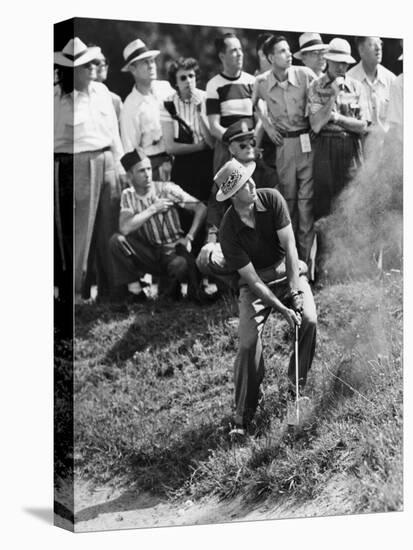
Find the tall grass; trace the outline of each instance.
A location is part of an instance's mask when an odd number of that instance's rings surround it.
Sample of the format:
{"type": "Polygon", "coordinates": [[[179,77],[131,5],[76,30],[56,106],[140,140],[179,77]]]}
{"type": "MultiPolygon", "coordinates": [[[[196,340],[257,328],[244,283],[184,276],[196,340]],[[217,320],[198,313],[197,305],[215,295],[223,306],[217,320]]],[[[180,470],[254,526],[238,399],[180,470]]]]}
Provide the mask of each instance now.
{"type": "Polygon", "coordinates": [[[214,495],[224,499],[242,494],[245,500],[292,498],[298,502],[321,499],[340,498],[346,512],[399,510],[402,506],[402,296],[401,276],[393,273],[381,281],[354,282],[322,288],[316,295],[319,317],[318,347],[307,390],[315,405],[309,426],[294,438],[287,433],[284,420],[287,364],[292,340],[285,321],[271,314],[264,333],[264,351],[266,360],[265,401],[256,414],[257,435],[242,445],[232,445],[228,437],[233,397],[232,367],[237,343],[237,322],[232,304],[220,302],[201,309],[184,303],[177,309],[162,301],[143,306],[111,308],[84,306],[77,311],[75,386],[75,464],[78,477],[101,483],[123,484],[176,498],[198,498],[214,495]]]}

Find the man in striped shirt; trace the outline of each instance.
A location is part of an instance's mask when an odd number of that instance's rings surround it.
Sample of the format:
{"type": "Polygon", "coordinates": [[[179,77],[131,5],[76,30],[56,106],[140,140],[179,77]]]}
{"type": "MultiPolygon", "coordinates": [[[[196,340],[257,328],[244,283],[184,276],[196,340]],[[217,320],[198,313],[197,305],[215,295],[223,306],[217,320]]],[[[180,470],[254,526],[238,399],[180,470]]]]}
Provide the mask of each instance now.
{"type": "Polygon", "coordinates": [[[214,173],[216,173],[219,169],[230,157],[227,147],[222,142],[222,136],[230,125],[242,118],[249,118],[253,121],[252,93],[255,80],[254,76],[242,71],[243,61],[243,50],[239,40],[234,33],[227,33],[215,40],[216,52],[222,64],[223,70],[209,81],[206,87],[207,97],[206,108],[211,131],[216,140],[214,155],[214,173]]]}
{"type": "Polygon", "coordinates": [[[116,286],[120,289],[136,281],[146,273],[163,276],[160,282],[168,287],[169,295],[176,296],[181,283],[186,280],[188,273],[188,265],[187,258],[177,254],[175,247],[180,244],[190,253],[191,244],[206,216],[206,207],[199,201],[171,182],[152,181],[151,162],[141,149],[138,153],[135,149],[123,156],[121,161],[126,171],[131,186],[122,192],[119,223],[120,232],[113,235],[110,241],[110,246],[113,258],[116,286]],[[188,233],[184,236],[179,219],[178,206],[193,213],[193,221],[188,233]]]}

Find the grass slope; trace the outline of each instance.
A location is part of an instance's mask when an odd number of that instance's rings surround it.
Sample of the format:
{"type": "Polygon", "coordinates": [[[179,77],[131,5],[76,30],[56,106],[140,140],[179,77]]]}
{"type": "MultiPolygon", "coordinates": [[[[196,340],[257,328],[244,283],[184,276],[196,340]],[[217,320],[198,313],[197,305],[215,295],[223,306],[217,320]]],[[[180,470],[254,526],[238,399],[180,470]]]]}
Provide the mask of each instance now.
{"type": "Polygon", "coordinates": [[[83,306],[77,310],[75,353],[75,468],[78,476],[99,484],[114,481],[158,494],[196,499],[213,495],[223,498],[240,495],[246,500],[292,498],[299,503],[325,496],[327,509],[345,512],[401,510],[402,504],[402,282],[399,274],[387,274],[382,281],[372,280],[327,286],[316,291],[319,320],[318,346],[307,392],[314,399],[315,407],[311,425],[295,438],[287,437],[283,420],[285,406],[286,372],[292,337],[280,316],[271,315],[264,331],[264,351],[266,360],[265,403],[258,411],[256,421],[259,436],[251,437],[243,446],[231,446],[228,437],[233,397],[232,368],[237,342],[237,317],[233,302],[223,301],[201,308],[185,303],[175,306],[160,302],[142,306],[83,306]],[[341,501],[333,507],[333,499],[341,501]]]}

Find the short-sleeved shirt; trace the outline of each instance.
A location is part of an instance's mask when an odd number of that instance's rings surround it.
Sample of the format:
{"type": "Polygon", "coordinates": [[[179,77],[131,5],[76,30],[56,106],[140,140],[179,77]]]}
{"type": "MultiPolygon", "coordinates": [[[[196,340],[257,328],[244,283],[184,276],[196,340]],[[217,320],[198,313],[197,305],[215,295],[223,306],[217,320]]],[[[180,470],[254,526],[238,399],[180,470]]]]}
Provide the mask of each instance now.
{"type": "MultiPolygon", "coordinates": [[[[350,77],[346,74],[344,78],[343,90],[338,94],[332,112],[361,120],[368,120],[366,115],[367,109],[365,93],[362,84],[358,81],[350,77]]],[[[332,92],[332,81],[327,72],[313,82],[310,86],[308,97],[308,109],[309,115],[314,114],[326,104],[330,99],[332,92]]],[[[331,132],[343,132],[343,127],[330,121],[321,129],[331,132]]]]}
{"type": "Polygon", "coordinates": [[[255,212],[255,228],[251,228],[243,223],[233,206],[228,209],[222,221],[219,232],[219,238],[224,256],[231,270],[239,270],[251,262],[256,270],[261,269],[278,264],[285,257],[285,252],[278,238],[277,231],[291,224],[287,205],[281,194],[276,189],[258,189],[257,193],[258,197],[254,206],[255,212]]]}
{"type": "Polygon", "coordinates": [[[125,100],[120,117],[121,138],[125,152],[129,152],[136,148],[142,148],[147,156],[151,156],[165,152],[165,146],[162,137],[162,130],[160,120],[160,110],[164,100],[173,93],[173,89],[168,81],[160,81],[154,80],[151,86],[151,92],[147,94],[140,93],[135,86],[125,100]]]}
{"type": "Polygon", "coordinates": [[[265,101],[271,122],[278,128],[288,131],[295,131],[309,128],[307,113],[307,99],[309,87],[315,76],[313,71],[306,67],[301,67],[291,66],[288,70],[287,80],[280,82],[275,76],[272,70],[267,71],[257,77],[254,89],[254,96],[265,101]]]}
{"type": "MultiPolygon", "coordinates": [[[[133,187],[129,187],[122,192],[121,199],[120,211],[135,214],[140,213],[148,208],[159,198],[166,198],[180,205],[187,203],[200,202],[184,191],[177,185],[171,182],[161,182],[155,181],[152,188],[145,196],[138,195],[133,187]]],[[[152,217],[136,231],[137,235],[150,244],[155,245],[170,244],[175,242],[184,235],[181,226],[177,207],[174,206],[165,212],[159,212],[152,217]]]]}
{"type": "Polygon", "coordinates": [[[396,78],[392,84],[390,91],[390,96],[388,109],[387,116],[387,124],[395,125],[401,128],[403,125],[403,73],[396,77],[396,78]]]}
{"type": "MultiPolygon", "coordinates": [[[[118,123],[110,92],[104,84],[92,81],[85,92],[74,90],[68,94],[62,93],[59,86],[56,87],[54,97],[54,153],[79,153],[100,150],[110,145],[113,152],[115,160],[120,167],[120,159],[124,153],[119,134],[118,123]]],[[[124,172],[123,167],[119,171],[124,172]]]]}
{"type": "MultiPolygon", "coordinates": [[[[205,104],[206,98],[206,92],[196,88],[195,94],[188,100],[182,100],[179,96],[177,92],[168,97],[166,101],[172,101],[175,107],[177,115],[186,122],[193,132],[194,139],[194,143],[198,143],[203,140],[203,136],[198,114],[198,106],[200,106],[202,113],[206,114],[206,108],[205,104]]],[[[160,112],[161,122],[172,122],[174,126],[174,138],[177,139],[179,134],[179,126],[177,121],[173,120],[172,116],[166,109],[163,104],[160,112]]]]}
{"type": "Polygon", "coordinates": [[[380,123],[385,127],[390,90],[391,84],[396,77],[393,73],[380,64],[377,67],[377,78],[372,82],[368,79],[361,61],[356,65],[347,71],[347,75],[362,83],[366,96],[367,108],[366,117],[374,124],[380,123]]]}
{"type": "Polygon", "coordinates": [[[220,115],[220,124],[226,128],[235,122],[242,118],[253,118],[252,94],[255,77],[248,73],[241,71],[239,76],[231,78],[221,73],[215,76],[207,83],[206,90],[207,95],[206,106],[207,115],[217,114],[220,115]]]}

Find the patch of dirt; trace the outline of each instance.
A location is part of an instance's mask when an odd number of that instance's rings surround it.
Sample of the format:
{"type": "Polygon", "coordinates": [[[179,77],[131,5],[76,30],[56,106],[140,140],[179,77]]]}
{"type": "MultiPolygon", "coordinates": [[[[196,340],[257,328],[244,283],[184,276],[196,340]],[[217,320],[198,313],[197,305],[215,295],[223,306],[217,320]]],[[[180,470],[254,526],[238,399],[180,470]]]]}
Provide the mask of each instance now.
{"type": "MultiPolygon", "coordinates": [[[[92,490],[88,484],[77,485],[75,489],[75,532],[82,532],[139,528],[148,528],[170,526],[181,526],[239,521],[249,521],[349,514],[354,512],[354,504],[352,500],[355,478],[343,474],[332,478],[318,498],[305,502],[297,502],[293,495],[283,496],[275,503],[269,500],[253,504],[246,504],[241,496],[232,500],[222,501],[210,498],[195,502],[189,500],[178,503],[159,498],[147,493],[132,491],[123,492],[106,487],[92,490]]],[[[56,523],[69,529],[68,522],[64,524],[57,519],[56,523]]]]}

